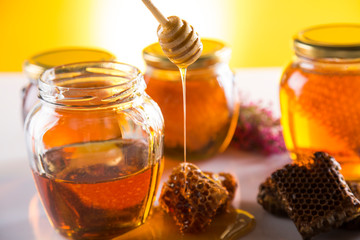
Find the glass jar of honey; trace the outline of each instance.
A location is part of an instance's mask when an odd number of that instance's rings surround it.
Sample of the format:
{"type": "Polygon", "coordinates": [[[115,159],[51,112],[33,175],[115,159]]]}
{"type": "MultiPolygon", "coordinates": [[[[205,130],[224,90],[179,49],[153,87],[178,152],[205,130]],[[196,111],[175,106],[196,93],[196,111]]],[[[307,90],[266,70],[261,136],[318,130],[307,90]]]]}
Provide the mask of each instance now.
{"type": "MultiPolygon", "coordinates": [[[[237,89],[235,83],[234,75],[228,64],[231,51],[224,43],[218,41],[207,39],[202,39],[203,47],[203,51],[199,59],[194,63],[188,67],[186,75],[186,109],[187,113],[186,126],[186,142],[187,160],[203,159],[225,150],[232,138],[236,125],[238,114],[239,106],[237,89]]],[[[159,105],[162,111],[165,122],[165,135],[164,140],[165,152],[165,156],[177,159],[182,159],[184,150],[184,136],[183,105],[182,84],[179,69],[165,56],[158,43],[154,43],[143,50],[143,57],[147,65],[144,77],[148,85],[147,92],[159,105]]]]}
{"type": "Polygon", "coordinates": [[[25,122],[25,131],[31,169],[41,201],[53,226],[63,235],[71,239],[111,239],[140,225],[146,220],[155,197],[162,171],[163,147],[163,118],[159,107],[144,91],[146,84],[139,70],[133,66],[112,62],[86,62],[55,67],[44,72],[41,76],[39,82],[40,102],[33,108],[25,122]]]}
{"type": "Polygon", "coordinates": [[[58,66],[71,63],[91,61],[111,61],[115,60],[115,56],[107,51],[97,49],[83,48],[66,48],[62,49],[51,50],[34,55],[24,62],[23,71],[29,80],[28,84],[23,88],[22,111],[23,121],[26,117],[31,108],[35,105],[38,100],[38,90],[37,81],[42,73],[47,69],[58,66]]]}
{"type": "Polygon", "coordinates": [[[304,155],[309,155],[317,151],[325,151],[334,157],[341,164],[342,173],[347,180],[360,180],[360,25],[348,24],[338,24],[336,25],[324,25],[311,28],[302,31],[294,37],[295,58],[284,71],[281,81],[280,92],[281,114],[281,120],[285,142],[292,158],[297,162],[304,155]]]}

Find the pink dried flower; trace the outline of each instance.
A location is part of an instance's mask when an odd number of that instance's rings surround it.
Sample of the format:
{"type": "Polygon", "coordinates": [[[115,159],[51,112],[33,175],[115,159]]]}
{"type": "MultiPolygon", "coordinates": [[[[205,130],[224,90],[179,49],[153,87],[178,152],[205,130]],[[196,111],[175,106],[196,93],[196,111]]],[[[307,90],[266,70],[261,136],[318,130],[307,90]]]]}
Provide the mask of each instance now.
{"type": "Polygon", "coordinates": [[[232,145],[240,149],[248,151],[258,151],[266,155],[284,152],[286,149],[283,138],[282,131],[279,119],[274,118],[272,113],[269,109],[260,106],[260,104],[251,103],[249,104],[241,104],[237,127],[235,131],[234,136],[232,140],[232,145]]]}

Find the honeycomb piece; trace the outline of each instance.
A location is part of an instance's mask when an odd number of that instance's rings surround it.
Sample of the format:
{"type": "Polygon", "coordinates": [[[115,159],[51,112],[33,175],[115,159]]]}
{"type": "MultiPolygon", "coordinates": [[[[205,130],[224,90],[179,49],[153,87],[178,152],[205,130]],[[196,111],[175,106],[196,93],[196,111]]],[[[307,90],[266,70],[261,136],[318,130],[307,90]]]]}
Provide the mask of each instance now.
{"type": "Polygon", "coordinates": [[[275,215],[283,217],[287,217],[287,213],[281,202],[281,200],[276,191],[276,188],[270,177],[269,177],[259,187],[259,192],[257,196],[257,200],[260,205],[267,211],[275,215]]]}
{"type": "Polygon", "coordinates": [[[228,196],[226,202],[218,209],[217,213],[219,214],[225,212],[230,206],[235,196],[236,191],[238,184],[235,178],[232,174],[223,172],[221,172],[217,174],[210,172],[203,172],[207,175],[214,180],[222,185],[228,192],[228,196]]]}
{"type": "Polygon", "coordinates": [[[174,169],[167,182],[163,186],[159,201],[162,208],[171,215],[182,232],[201,232],[209,225],[218,210],[228,199],[228,192],[219,182],[211,178],[194,165],[190,163],[183,163],[174,169]],[[185,179],[185,173],[186,175],[186,182],[185,179]]]}
{"type": "MultiPolygon", "coordinates": [[[[281,200],[276,191],[276,187],[271,180],[271,178],[267,178],[264,183],[259,186],[259,192],[257,198],[258,203],[263,206],[265,210],[275,215],[283,217],[288,217],[287,213],[284,207],[281,202],[281,200]]],[[[360,216],[349,221],[344,223],[340,228],[344,229],[353,230],[360,229],[360,216]]],[[[346,181],[346,182],[356,198],[360,200],[360,185],[358,182],[346,181]]]]}
{"type": "MultiPolygon", "coordinates": [[[[282,217],[288,217],[287,213],[284,207],[281,202],[281,200],[276,191],[276,188],[274,184],[271,180],[271,178],[267,178],[264,183],[259,186],[259,192],[257,198],[258,203],[267,211],[275,215],[282,217]]],[[[349,221],[344,223],[340,228],[345,229],[352,230],[356,230],[360,229],[360,216],[349,221]]],[[[346,182],[356,198],[360,199],[360,185],[358,182],[346,181],[346,182]]]]}
{"type": "Polygon", "coordinates": [[[360,201],[355,197],[346,183],[343,177],[339,172],[340,166],[332,157],[325,153],[321,152],[316,152],[309,164],[301,166],[294,164],[288,164],[282,169],[278,170],[271,175],[271,179],[276,187],[278,195],[288,215],[294,222],[298,230],[304,239],[309,239],[313,236],[321,232],[336,228],[359,215],[360,209],[360,201]]]}

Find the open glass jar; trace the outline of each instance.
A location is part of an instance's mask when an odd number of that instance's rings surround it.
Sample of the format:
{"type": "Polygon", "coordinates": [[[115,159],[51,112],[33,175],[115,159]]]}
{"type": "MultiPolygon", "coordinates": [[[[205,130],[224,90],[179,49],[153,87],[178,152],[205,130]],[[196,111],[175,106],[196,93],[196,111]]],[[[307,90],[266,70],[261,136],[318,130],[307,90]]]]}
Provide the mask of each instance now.
{"type": "Polygon", "coordinates": [[[144,91],[146,85],[140,71],[136,68],[126,64],[111,62],[87,62],[55,67],[44,72],[39,81],[40,101],[29,114],[25,124],[26,139],[32,172],[42,203],[53,226],[63,235],[72,239],[111,239],[144,223],[152,205],[162,171],[163,147],[163,119],[159,107],[144,91]]]}
{"type": "Polygon", "coordinates": [[[301,160],[303,155],[310,155],[317,151],[324,151],[333,156],[341,164],[343,176],[348,180],[360,180],[360,25],[346,24],[338,24],[336,25],[326,25],[310,28],[300,32],[294,39],[294,45],[295,55],[294,59],[285,70],[282,77],[280,86],[281,118],[285,142],[292,158],[296,161],[301,160]]]}
{"type": "Polygon", "coordinates": [[[27,77],[29,81],[27,85],[23,88],[22,111],[23,119],[24,121],[28,113],[38,100],[38,89],[37,82],[41,74],[46,70],[53,67],[72,63],[90,61],[111,61],[115,60],[115,56],[107,51],[97,49],[83,48],[64,48],[62,49],[51,50],[34,55],[24,62],[23,71],[27,77]]]}
{"type": "MultiPolygon", "coordinates": [[[[231,51],[224,43],[218,41],[207,39],[202,39],[203,47],[203,53],[197,61],[188,67],[186,78],[186,104],[187,118],[186,122],[187,148],[187,159],[191,160],[207,158],[226,149],[231,140],[236,126],[239,108],[238,94],[233,73],[228,64],[231,51]]],[[[181,77],[178,68],[165,56],[158,43],[154,43],[143,50],[143,57],[147,65],[146,71],[144,77],[148,85],[147,92],[159,105],[162,111],[165,122],[165,138],[164,143],[166,156],[178,159],[182,159],[184,150],[183,105],[182,88],[181,77]]]]}

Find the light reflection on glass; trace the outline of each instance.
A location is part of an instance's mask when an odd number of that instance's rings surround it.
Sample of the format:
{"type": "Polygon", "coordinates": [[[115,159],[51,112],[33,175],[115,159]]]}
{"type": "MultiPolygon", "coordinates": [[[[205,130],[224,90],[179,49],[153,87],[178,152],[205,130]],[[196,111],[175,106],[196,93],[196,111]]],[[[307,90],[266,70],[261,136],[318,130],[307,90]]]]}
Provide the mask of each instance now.
{"type": "Polygon", "coordinates": [[[34,194],[34,195],[31,199],[29,204],[28,217],[30,224],[32,227],[34,235],[36,240],[65,240],[65,238],[64,238],[55,231],[48,220],[46,215],[41,204],[41,202],[37,194],[34,194]]]}

